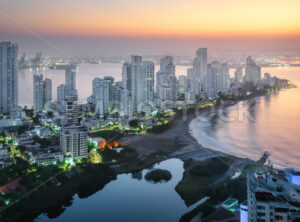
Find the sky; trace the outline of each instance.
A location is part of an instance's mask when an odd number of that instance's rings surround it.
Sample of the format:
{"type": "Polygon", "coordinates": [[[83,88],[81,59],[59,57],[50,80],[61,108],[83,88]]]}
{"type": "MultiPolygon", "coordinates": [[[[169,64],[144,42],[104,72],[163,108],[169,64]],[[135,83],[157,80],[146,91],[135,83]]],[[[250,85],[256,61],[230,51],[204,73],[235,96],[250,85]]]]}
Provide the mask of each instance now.
{"type": "Polygon", "coordinates": [[[128,53],[137,52],[158,54],[163,53],[177,53],[188,54],[197,47],[209,47],[213,49],[239,51],[243,49],[279,50],[286,49],[294,51],[300,49],[300,0],[294,0],[150,0],[84,0],[0,0],[0,41],[7,40],[15,41],[20,44],[21,51],[31,51],[40,50],[46,53],[59,55],[66,54],[76,55],[81,54],[87,55],[128,53]]]}

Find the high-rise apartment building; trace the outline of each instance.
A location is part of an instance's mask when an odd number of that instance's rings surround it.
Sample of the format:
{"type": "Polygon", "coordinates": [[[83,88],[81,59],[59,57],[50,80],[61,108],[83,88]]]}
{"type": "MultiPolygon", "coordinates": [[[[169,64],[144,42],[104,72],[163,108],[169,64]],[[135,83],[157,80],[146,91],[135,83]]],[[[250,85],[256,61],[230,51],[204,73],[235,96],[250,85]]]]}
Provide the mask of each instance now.
{"type": "Polygon", "coordinates": [[[57,102],[62,105],[64,104],[65,97],[66,91],[65,86],[66,85],[62,84],[58,86],[57,89],[57,102]]]}
{"type": "Polygon", "coordinates": [[[250,82],[256,84],[260,79],[261,81],[261,68],[257,65],[255,63],[250,56],[249,56],[246,61],[246,65],[245,78],[246,82],[250,82]]]}
{"type": "Polygon", "coordinates": [[[131,116],[133,112],[132,107],[132,65],[126,62],[123,64],[122,75],[122,79],[123,97],[122,99],[123,107],[122,109],[124,116],[131,116]]]}
{"type": "Polygon", "coordinates": [[[230,89],[230,78],[229,69],[228,62],[227,64],[226,62],[222,64],[221,71],[221,79],[222,83],[220,88],[219,91],[226,92],[230,89]]]}
{"type": "Polygon", "coordinates": [[[234,77],[235,82],[242,83],[243,81],[243,71],[242,67],[239,67],[235,70],[234,77]]]}
{"type": "Polygon", "coordinates": [[[207,92],[207,48],[199,48],[196,52],[196,56],[193,62],[194,78],[198,79],[199,84],[200,82],[199,88],[200,92],[207,92]]]}
{"type": "Polygon", "coordinates": [[[43,80],[43,76],[42,74],[40,75],[35,74],[33,78],[33,96],[34,112],[37,113],[42,112],[45,107],[46,109],[49,105],[50,107],[52,96],[52,81],[49,79],[47,79],[43,80]]]}
{"type": "Polygon", "coordinates": [[[217,95],[218,92],[221,87],[222,80],[221,75],[221,66],[219,62],[215,61],[208,65],[207,72],[208,72],[207,77],[207,91],[209,95],[213,97],[217,95]]]}
{"type": "Polygon", "coordinates": [[[74,69],[70,67],[65,70],[65,84],[66,92],[67,94],[73,91],[74,90],[76,90],[76,73],[74,69]]]}
{"type": "Polygon", "coordinates": [[[95,106],[95,110],[97,114],[98,114],[102,117],[106,114],[108,113],[110,106],[110,95],[111,91],[112,83],[111,79],[106,78],[108,79],[95,78],[92,83],[93,86],[92,95],[94,101],[93,102],[95,106]]]}
{"type": "Polygon", "coordinates": [[[18,46],[9,42],[1,42],[0,45],[0,114],[10,113],[11,108],[18,105],[18,46]]]}
{"type": "Polygon", "coordinates": [[[78,91],[74,90],[70,92],[65,96],[64,105],[64,125],[67,125],[78,124],[78,99],[77,92],[78,91]]]}
{"type": "Polygon", "coordinates": [[[132,56],[131,59],[131,68],[132,82],[131,86],[132,88],[131,92],[132,110],[133,113],[144,112],[150,112],[154,99],[154,63],[150,61],[142,61],[142,57],[140,56],[132,56]]]}
{"type": "Polygon", "coordinates": [[[44,85],[43,76],[42,74],[40,75],[34,75],[33,78],[33,104],[34,112],[37,113],[42,112],[44,107],[44,85]]]}
{"type": "Polygon", "coordinates": [[[247,186],[247,204],[243,204],[241,207],[241,222],[249,221],[250,222],[258,222],[262,221],[269,222],[282,221],[291,222],[300,220],[300,172],[297,172],[291,169],[281,170],[274,170],[272,168],[264,172],[257,173],[253,172],[248,175],[247,186]]]}
{"type": "Polygon", "coordinates": [[[49,106],[51,104],[52,98],[52,83],[51,79],[46,78],[44,81],[43,91],[44,89],[43,96],[44,104],[45,106],[49,106]]]}
{"type": "Polygon", "coordinates": [[[175,74],[175,66],[173,63],[173,57],[169,56],[166,56],[160,60],[160,70],[157,72],[156,77],[156,93],[158,98],[162,101],[171,100],[175,100],[177,96],[177,87],[176,89],[177,84],[177,80],[175,74]]]}
{"type": "Polygon", "coordinates": [[[188,80],[186,76],[182,75],[178,77],[177,86],[178,84],[178,94],[180,95],[184,94],[188,92],[188,80]]]}
{"type": "Polygon", "coordinates": [[[66,127],[62,128],[60,136],[60,144],[62,151],[63,152],[65,156],[75,158],[82,158],[87,157],[88,153],[87,135],[87,131],[85,127],[71,125],[66,127]]]}

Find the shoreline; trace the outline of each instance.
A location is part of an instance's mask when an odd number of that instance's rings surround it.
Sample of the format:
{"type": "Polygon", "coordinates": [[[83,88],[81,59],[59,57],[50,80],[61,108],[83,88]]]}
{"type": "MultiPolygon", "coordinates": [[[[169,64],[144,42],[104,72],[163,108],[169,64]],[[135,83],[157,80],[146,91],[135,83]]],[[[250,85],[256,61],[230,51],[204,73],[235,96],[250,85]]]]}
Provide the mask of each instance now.
{"type": "MultiPolygon", "coordinates": [[[[192,157],[199,161],[204,161],[204,160],[219,156],[230,156],[239,159],[246,159],[252,161],[256,161],[248,158],[227,153],[207,147],[200,143],[198,141],[192,134],[190,127],[190,123],[198,117],[208,113],[211,108],[218,109],[219,106],[215,104],[211,107],[207,108],[201,108],[195,109],[198,104],[193,107],[185,110],[178,110],[175,115],[169,122],[168,128],[159,133],[151,132],[144,135],[130,135],[123,137],[120,141],[120,143],[133,147],[138,151],[139,155],[142,159],[151,154],[158,152],[162,152],[170,158],[178,158],[184,161],[192,157]]],[[[244,98],[237,98],[234,100],[225,100],[221,107],[223,110],[229,107],[236,105],[240,102],[258,98],[270,94],[270,92],[265,91],[261,91],[256,94],[252,94],[244,98]]],[[[271,89],[280,91],[283,89],[288,89],[296,87],[295,85],[287,83],[280,86],[274,87],[271,89]]]]}
{"type": "MultiPolygon", "coordinates": [[[[107,166],[113,169],[114,173],[108,173],[108,175],[103,175],[103,178],[108,178],[108,176],[113,180],[114,176],[119,174],[126,173],[135,172],[145,168],[163,160],[171,158],[176,158],[180,159],[184,162],[192,158],[195,159],[195,163],[198,163],[218,157],[229,158],[233,160],[232,164],[238,164],[234,167],[243,168],[248,163],[253,161],[246,158],[241,158],[228,154],[212,150],[198,143],[197,139],[192,136],[190,130],[189,125],[191,121],[197,118],[198,114],[203,114],[209,111],[208,108],[201,109],[197,111],[194,106],[190,109],[177,111],[168,124],[161,132],[156,133],[154,132],[143,135],[127,135],[120,140],[120,144],[135,148],[138,153],[137,158],[126,160],[126,161],[114,164],[102,164],[102,166],[107,166]]],[[[81,179],[89,180],[91,176],[82,174],[80,178],[74,178],[76,181],[73,187],[72,194],[65,194],[64,197],[68,196],[66,205],[64,200],[57,200],[56,206],[60,209],[68,206],[74,194],[78,193],[83,180],[81,179]]],[[[30,207],[34,213],[33,214],[38,215],[42,213],[49,213],[45,205],[45,204],[49,207],[46,203],[42,206],[34,207],[35,206],[30,207]]],[[[242,100],[248,100],[255,97],[267,95],[263,92],[262,94],[253,96],[249,98],[237,100],[233,103],[232,100],[225,103],[224,108],[231,106],[242,100]]],[[[49,187],[55,192],[63,194],[65,183],[58,187],[49,187]]],[[[233,171],[231,168],[226,173],[226,178],[222,176],[222,179],[218,182],[221,183],[230,177],[233,171]]],[[[110,179],[103,181],[99,181],[101,187],[95,188],[98,191],[102,189],[105,185],[111,181],[110,179]]],[[[22,214],[19,211],[19,215],[12,216],[6,221],[11,221],[22,214]]],[[[19,209],[19,204],[12,206],[10,210],[15,208],[19,209]]],[[[31,214],[25,210],[25,215],[31,214]]],[[[94,191],[88,193],[90,196],[94,191]]],[[[46,192],[42,197],[47,196],[46,192]]],[[[218,184],[213,183],[216,187],[218,184]]],[[[26,197],[25,203],[28,202],[26,197]]],[[[183,200],[185,199],[181,196],[183,200]]]]}

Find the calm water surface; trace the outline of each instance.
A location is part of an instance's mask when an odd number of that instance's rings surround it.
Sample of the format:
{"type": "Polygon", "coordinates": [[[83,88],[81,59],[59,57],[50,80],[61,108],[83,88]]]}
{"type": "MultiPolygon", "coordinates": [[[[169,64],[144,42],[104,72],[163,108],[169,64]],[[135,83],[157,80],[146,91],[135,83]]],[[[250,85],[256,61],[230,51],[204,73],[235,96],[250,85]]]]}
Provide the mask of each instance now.
{"type": "MultiPolygon", "coordinates": [[[[213,149],[227,153],[243,157],[247,157],[255,160],[260,158],[264,151],[270,151],[272,162],[279,167],[292,167],[300,170],[300,88],[296,88],[281,91],[265,96],[253,99],[252,101],[242,102],[226,109],[226,115],[235,121],[224,121],[221,117],[212,122],[207,118],[198,118],[193,120],[190,124],[190,128],[194,137],[202,144],[213,149]],[[241,120],[239,117],[243,108],[245,115],[241,120]]],[[[262,73],[268,72],[279,77],[289,79],[300,87],[300,67],[290,67],[286,68],[263,68],[262,73]]]]}
{"type": "Polygon", "coordinates": [[[64,212],[59,217],[50,220],[46,215],[40,215],[35,221],[44,222],[49,221],[53,222],[66,221],[76,221],[80,222],[85,221],[94,222],[92,221],[115,222],[125,221],[138,222],[177,222],[183,214],[191,210],[196,204],[188,208],[180,197],[175,191],[175,187],[182,178],[184,170],[182,161],[177,159],[170,159],[154,165],[154,168],[165,169],[171,172],[172,175],[172,179],[166,183],[159,183],[155,184],[147,182],[144,178],[144,176],[149,170],[146,169],[141,172],[139,179],[133,178],[132,174],[126,174],[118,175],[117,179],[107,184],[104,188],[88,198],[81,199],[75,194],[72,206],[66,208],[64,212]]]}

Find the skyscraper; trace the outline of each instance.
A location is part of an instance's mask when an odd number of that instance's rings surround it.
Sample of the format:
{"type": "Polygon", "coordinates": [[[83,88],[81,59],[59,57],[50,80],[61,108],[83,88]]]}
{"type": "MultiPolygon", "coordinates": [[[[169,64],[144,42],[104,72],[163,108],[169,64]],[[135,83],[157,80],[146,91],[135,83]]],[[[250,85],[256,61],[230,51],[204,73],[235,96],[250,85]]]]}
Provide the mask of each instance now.
{"type": "Polygon", "coordinates": [[[200,92],[206,92],[207,90],[207,48],[199,48],[196,53],[196,57],[193,62],[193,66],[195,78],[199,79],[200,84],[199,89],[200,87],[200,92]]]}
{"type": "Polygon", "coordinates": [[[208,72],[207,76],[208,94],[213,97],[216,96],[221,87],[222,82],[221,73],[221,66],[219,62],[215,61],[208,65],[207,72],[208,72]]]}
{"type": "Polygon", "coordinates": [[[177,80],[175,74],[175,66],[173,63],[173,57],[169,56],[166,56],[160,60],[160,70],[157,72],[156,77],[156,92],[157,96],[161,101],[170,100],[175,100],[176,98],[176,82],[177,80]]]}
{"type": "Polygon", "coordinates": [[[126,62],[123,64],[122,75],[122,82],[123,92],[122,96],[123,96],[122,100],[123,106],[122,110],[124,115],[127,116],[131,116],[133,111],[132,108],[132,65],[126,62]]]}
{"type": "Polygon", "coordinates": [[[76,74],[75,70],[70,67],[65,70],[65,84],[66,92],[67,94],[71,92],[76,89],[76,74]]]}
{"type": "Polygon", "coordinates": [[[65,96],[66,92],[64,91],[66,91],[65,86],[66,85],[62,84],[58,86],[57,89],[57,102],[62,105],[64,104],[65,96]]]}
{"type": "Polygon", "coordinates": [[[181,94],[179,95],[187,93],[188,89],[188,81],[186,76],[182,75],[178,77],[178,94],[181,94]]]}
{"type": "Polygon", "coordinates": [[[52,83],[51,79],[47,79],[43,80],[43,74],[39,75],[35,74],[33,78],[33,92],[34,90],[33,97],[34,109],[35,113],[42,112],[44,108],[50,106],[52,97],[52,83]]]}
{"type": "Polygon", "coordinates": [[[142,99],[142,67],[141,65],[142,61],[142,57],[140,56],[134,55],[132,56],[131,57],[131,64],[132,82],[131,86],[132,86],[131,94],[132,106],[132,112],[137,113],[138,111],[138,109],[137,108],[139,103],[141,103],[142,99]]]}
{"type": "Polygon", "coordinates": [[[243,71],[242,67],[238,67],[235,72],[234,75],[235,82],[237,82],[242,83],[243,79],[243,71]]]}
{"type": "Polygon", "coordinates": [[[245,76],[246,82],[250,82],[256,84],[261,78],[261,68],[257,65],[255,63],[250,56],[249,56],[246,61],[246,69],[245,76]]]}
{"type": "Polygon", "coordinates": [[[164,73],[166,73],[164,74],[171,77],[175,76],[175,66],[173,61],[173,57],[169,56],[165,56],[164,58],[160,59],[160,71],[164,73]]]}
{"type": "Polygon", "coordinates": [[[223,62],[221,69],[222,69],[221,72],[222,77],[221,82],[222,80],[221,89],[220,87],[219,91],[226,92],[227,92],[227,91],[230,87],[230,80],[229,67],[227,62],[225,62],[224,64],[223,62]]]}
{"type": "Polygon", "coordinates": [[[142,57],[140,56],[132,56],[131,58],[132,62],[131,64],[132,82],[131,86],[132,88],[131,93],[132,107],[132,111],[135,113],[142,112],[150,112],[154,99],[154,63],[150,61],[142,61],[142,57]]]}
{"type": "Polygon", "coordinates": [[[92,83],[93,87],[92,94],[94,101],[95,109],[96,113],[100,115],[102,118],[106,113],[107,115],[110,105],[110,94],[112,82],[110,79],[107,79],[95,78],[92,83]]]}
{"type": "Polygon", "coordinates": [[[44,85],[43,76],[42,74],[40,75],[34,75],[33,78],[33,102],[34,112],[37,113],[42,112],[44,107],[44,85]]]}
{"type": "Polygon", "coordinates": [[[18,105],[18,46],[9,42],[1,42],[0,45],[0,114],[9,113],[12,107],[18,105]]]}
{"type": "Polygon", "coordinates": [[[151,61],[143,61],[142,64],[142,101],[145,103],[149,103],[153,102],[154,98],[154,63],[151,61]]]}
{"type": "Polygon", "coordinates": [[[44,81],[44,87],[43,85],[44,90],[43,95],[44,105],[49,106],[51,104],[52,98],[52,83],[51,79],[46,78],[44,81]]]}
{"type": "Polygon", "coordinates": [[[195,96],[199,94],[200,92],[199,88],[200,84],[200,79],[195,76],[194,68],[191,68],[187,69],[188,86],[188,91],[190,95],[190,99],[193,100],[195,100],[195,96]]]}
{"type": "Polygon", "coordinates": [[[74,90],[70,92],[69,93],[69,94],[65,96],[64,105],[64,124],[67,125],[78,124],[78,99],[77,92],[78,91],[74,90]]]}
{"type": "Polygon", "coordinates": [[[131,93],[132,87],[131,87],[132,85],[132,72],[131,68],[132,70],[131,64],[130,64],[126,62],[123,64],[122,73],[122,80],[123,88],[129,90],[131,93]]]}

